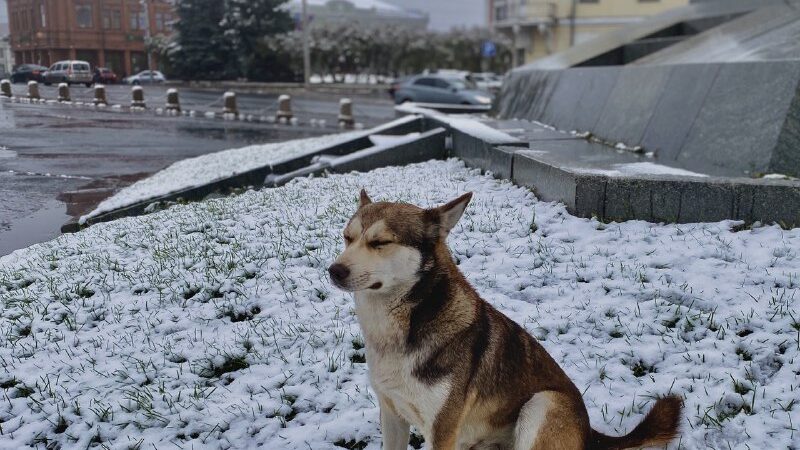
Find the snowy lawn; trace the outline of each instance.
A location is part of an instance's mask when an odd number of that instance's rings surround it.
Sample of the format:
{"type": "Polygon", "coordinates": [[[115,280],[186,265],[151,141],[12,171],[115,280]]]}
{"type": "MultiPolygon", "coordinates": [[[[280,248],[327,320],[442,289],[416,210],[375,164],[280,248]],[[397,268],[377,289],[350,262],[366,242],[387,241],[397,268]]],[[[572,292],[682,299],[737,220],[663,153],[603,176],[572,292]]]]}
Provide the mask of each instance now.
{"type": "Polygon", "coordinates": [[[341,248],[340,230],[354,210],[359,187],[366,186],[374,199],[402,200],[424,205],[439,204],[470,190],[477,195],[448,240],[461,268],[488,300],[536,335],[582,389],[594,427],[609,433],[624,433],[639,421],[654,397],[671,391],[686,397],[681,448],[796,449],[800,440],[800,310],[797,297],[800,281],[800,231],[771,226],[737,231],[736,223],[657,225],[641,222],[609,224],[569,216],[562,205],[538,202],[527,190],[483,176],[453,160],[325,178],[296,180],[284,187],[170,208],[159,213],[99,225],[0,258],[0,388],[0,448],[154,448],[215,449],[240,448],[293,449],[380,448],[378,410],[367,381],[364,352],[350,297],[332,287],[324,270],[341,248]]]}

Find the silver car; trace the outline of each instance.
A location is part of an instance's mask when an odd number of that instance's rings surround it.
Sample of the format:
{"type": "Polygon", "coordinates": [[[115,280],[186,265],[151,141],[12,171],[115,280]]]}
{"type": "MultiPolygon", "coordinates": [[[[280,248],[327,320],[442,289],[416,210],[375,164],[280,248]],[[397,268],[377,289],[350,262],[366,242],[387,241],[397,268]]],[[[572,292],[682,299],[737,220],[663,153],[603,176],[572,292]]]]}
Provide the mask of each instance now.
{"type": "Polygon", "coordinates": [[[43,76],[45,85],[50,85],[54,83],[84,84],[89,88],[93,82],[93,74],[89,63],[85,61],[73,60],[66,60],[57,62],[51,66],[43,76]]]}
{"type": "Polygon", "coordinates": [[[123,82],[127,84],[137,85],[146,84],[162,84],[166,82],[165,76],[159,71],[152,71],[146,70],[139,73],[123,79],[123,82]]]}
{"type": "Polygon", "coordinates": [[[468,80],[456,77],[445,76],[436,74],[424,74],[411,77],[400,82],[394,89],[393,95],[396,104],[408,102],[444,104],[479,105],[490,105],[493,99],[491,94],[478,88],[475,84],[468,80]]]}

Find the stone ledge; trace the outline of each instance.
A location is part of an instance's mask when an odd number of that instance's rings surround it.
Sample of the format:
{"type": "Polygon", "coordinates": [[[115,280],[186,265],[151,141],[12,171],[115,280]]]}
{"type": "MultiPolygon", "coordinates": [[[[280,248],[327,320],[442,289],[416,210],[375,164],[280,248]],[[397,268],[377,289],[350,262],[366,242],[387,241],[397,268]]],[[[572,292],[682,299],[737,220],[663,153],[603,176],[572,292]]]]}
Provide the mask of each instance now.
{"type": "Polygon", "coordinates": [[[583,217],[595,217],[604,221],[642,220],[653,222],[690,223],[701,222],[714,222],[731,219],[747,222],[778,223],[787,227],[800,226],[800,181],[735,178],[695,177],[646,175],[618,177],[599,174],[588,174],[555,164],[529,152],[521,152],[513,148],[499,149],[513,152],[513,182],[529,187],[543,200],[563,202],[572,214],[583,217]]]}
{"type": "MultiPolygon", "coordinates": [[[[316,173],[314,160],[323,155],[337,157],[358,153],[373,146],[369,136],[375,134],[401,135],[421,131],[425,121],[420,117],[414,117],[395,123],[391,123],[377,127],[352,139],[284,161],[250,170],[230,177],[152,198],[90,218],[82,225],[77,222],[69,222],[61,227],[61,232],[66,233],[76,232],[81,229],[94,224],[147,213],[147,208],[154,203],[163,203],[179,201],[198,201],[214,193],[224,193],[253,186],[262,186],[271,174],[285,178],[290,174],[296,174],[283,182],[293,177],[316,173]]],[[[444,158],[445,148],[445,131],[441,129],[431,131],[417,137],[424,140],[420,152],[408,152],[409,162],[400,162],[396,164],[406,164],[414,161],[421,155],[433,155],[426,159],[444,158]],[[438,153],[431,150],[433,145],[439,145],[441,149],[438,153]]],[[[393,160],[381,152],[377,152],[378,161],[384,162],[393,160]]],[[[383,149],[388,151],[396,147],[405,148],[410,144],[390,145],[383,149]]],[[[352,162],[353,168],[363,163],[352,162]]],[[[402,160],[401,156],[395,160],[402,160]]],[[[381,167],[377,165],[371,168],[381,167]]]]}

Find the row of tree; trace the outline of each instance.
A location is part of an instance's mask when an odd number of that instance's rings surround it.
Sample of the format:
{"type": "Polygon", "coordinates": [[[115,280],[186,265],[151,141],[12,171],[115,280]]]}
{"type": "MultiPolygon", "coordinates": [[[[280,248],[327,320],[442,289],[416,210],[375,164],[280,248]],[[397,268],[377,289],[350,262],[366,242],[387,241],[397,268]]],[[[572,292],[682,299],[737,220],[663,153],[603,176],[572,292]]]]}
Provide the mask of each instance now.
{"type": "MultiPolygon", "coordinates": [[[[176,6],[178,17],[175,27],[176,33],[169,39],[150,42],[153,49],[161,54],[164,70],[174,77],[185,79],[230,79],[243,78],[262,81],[297,81],[303,78],[302,36],[289,14],[279,7],[285,0],[178,0],[176,6]]],[[[390,26],[372,27],[361,24],[317,24],[308,31],[313,74],[341,79],[343,74],[372,75],[392,77],[419,72],[425,69],[449,68],[476,71],[489,70],[502,73],[509,68],[511,61],[511,48],[509,40],[483,29],[464,29],[441,33],[390,26]],[[494,54],[488,57],[482,50],[486,42],[493,42],[494,54]]]]}

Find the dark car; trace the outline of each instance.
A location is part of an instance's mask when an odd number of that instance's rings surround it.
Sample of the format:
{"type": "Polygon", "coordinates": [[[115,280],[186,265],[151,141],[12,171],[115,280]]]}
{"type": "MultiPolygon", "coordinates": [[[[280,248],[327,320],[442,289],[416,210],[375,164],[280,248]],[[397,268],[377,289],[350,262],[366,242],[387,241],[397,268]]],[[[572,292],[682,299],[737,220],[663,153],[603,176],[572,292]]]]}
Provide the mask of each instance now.
{"type": "Polygon", "coordinates": [[[11,80],[12,83],[24,83],[32,80],[35,81],[40,82],[44,81],[44,75],[47,70],[47,68],[43,66],[32,64],[22,64],[13,69],[11,80]]]}
{"type": "Polygon", "coordinates": [[[446,104],[481,105],[490,105],[493,99],[491,94],[481,90],[471,81],[454,76],[434,74],[424,74],[411,77],[401,81],[398,85],[392,85],[393,96],[396,104],[408,102],[446,104]]]}
{"type": "Polygon", "coordinates": [[[117,83],[118,79],[117,75],[110,69],[102,67],[98,67],[94,69],[93,81],[94,83],[107,84],[113,84],[117,83]]]}

